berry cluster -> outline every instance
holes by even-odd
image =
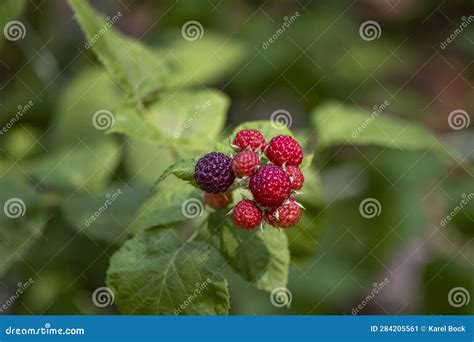
[[[223,209],[232,203],[232,188],[237,186],[248,187],[254,199],[242,199],[233,209],[233,221],[239,227],[245,229],[253,229],[259,226],[262,227],[265,222],[275,227],[286,228],[291,227],[298,223],[301,215],[300,205],[296,202],[294,195],[303,188],[304,177],[299,167],[303,159],[303,153],[300,145],[293,137],[286,135],[280,135],[272,138],[268,145],[260,131],[256,130],[241,130],[236,135],[231,145],[236,150],[236,154],[232,158],[220,152],[212,152],[199,159],[196,165],[194,176],[197,184],[204,192],[204,199],[208,206],[215,209]],[[234,182],[237,177],[238,181]]]

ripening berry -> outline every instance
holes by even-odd
[[[303,159],[303,154],[301,146],[297,141],[290,136],[286,135],[280,135],[273,138],[270,142],[265,152],[268,159],[273,163],[280,166],[285,165],[299,166]]]

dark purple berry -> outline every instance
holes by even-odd
[[[234,180],[235,176],[232,170],[232,158],[220,152],[212,152],[199,159],[195,167],[195,171],[194,175],[196,182],[203,191],[210,193],[216,193],[225,192],[230,187]]]

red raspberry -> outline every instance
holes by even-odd
[[[281,167],[271,164],[267,164],[259,168],[250,179],[249,186],[256,202],[264,206],[273,208],[277,207],[283,203],[283,201],[289,197],[291,190],[291,184],[289,176],[285,173]]]
[[[249,149],[254,152],[257,152],[258,150],[262,151],[265,149],[266,143],[264,138],[260,131],[256,130],[240,130],[236,135],[233,141],[233,145],[234,145],[242,149]]]
[[[263,216],[261,210],[253,200],[244,199],[239,202],[236,206],[233,211],[233,218],[234,222],[238,227],[246,229],[252,229],[257,227],[262,221]]]
[[[289,175],[291,183],[291,188],[294,190],[301,190],[303,186],[304,182],[304,176],[300,169],[299,168],[295,166],[290,165],[285,167],[285,172]]]
[[[232,204],[232,194],[231,190],[226,192],[218,193],[215,194],[204,192],[204,200],[206,204],[210,207],[214,209],[221,209],[226,208],[231,202]]]
[[[260,164],[259,157],[253,152],[249,150],[245,150],[236,154],[233,160],[232,165],[232,169],[234,173],[237,177],[250,176],[252,175]]]
[[[301,215],[301,209],[293,198],[291,198],[282,205],[276,209],[267,211],[265,213],[265,217],[268,223],[276,227],[284,228],[288,228],[294,226],[299,222]]]
[[[280,135],[273,138],[270,142],[265,152],[268,159],[275,164],[281,166],[284,164],[287,165],[299,166],[303,159],[303,154],[302,149],[299,143],[294,139],[290,136],[286,135]]]

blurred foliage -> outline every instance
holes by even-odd
[[[124,312],[172,314],[199,282],[213,276],[212,286],[185,313],[227,314],[230,294],[230,314],[349,314],[371,291],[373,284],[389,278],[390,284],[360,313],[365,314],[473,314],[473,300],[458,309],[448,303],[450,289],[463,286],[474,297],[473,270],[474,254],[473,243],[474,201],[470,201],[444,227],[439,223],[473,191],[473,130],[452,131],[448,124],[448,112],[461,108],[472,114],[472,67],[474,28],[470,25],[445,49],[439,48],[472,10],[471,1],[439,2],[398,2],[392,10],[381,2],[365,1],[352,5],[342,2],[235,2],[135,1],[131,2],[93,1],[91,8],[79,0],[70,1],[76,16],[65,2],[58,0],[35,4],[24,1],[0,0],[0,26],[17,19],[27,26],[24,40],[0,40],[0,125],[5,128],[31,100],[33,104],[0,137],[0,204],[19,197],[27,209],[18,219],[0,216],[0,305],[16,291],[17,284],[31,277],[35,283],[6,311],[16,314],[97,314],[116,313],[115,307],[97,308],[91,301],[92,292],[106,283],[115,290],[117,306]],[[156,185],[157,178],[178,160],[191,161],[213,148],[230,153],[228,142],[236,131],[244,127],[260,128],[267,138],[277,134],[293,134],[304,144],[306,157],[304,193],[299,197],[305,208],[301,222],[289,231],[250,236],[232,230],[216,211],[186,222],[180,207],[186,198],[202,198],[197,190],[173,176]],[[179,272],[186,288],[155,265],[165,260],[176,266],[192,250],[198,250],[199,264],[186,262]],[[276,286],[288,286],[294,298],[289,309],[272,307],[268,292]],[[382,27],[381,38],[367,42],[359,36],[359,27],[365,20],[376,20]],[[275,130],[269,121],[272,112],[283,108],[291,113],[291,130]],[[192,19],[204,27],[203,38],[190,42],[182,38],[181,27]],[[370,220],[360,215],[359,204],[366,198],[376,198],[382,206],[379,215]],[[114,123],[106,132],[94,126],[94,114],[103,110],[113,113]],[[183,245],[174,233],[188,238],[191,231],[210,219],[210,229]],[[120,190],[120,195],[91,225],[84,223]],[[265,44],[297,11],[297,19],[272,44]],[[172,174],[189,181],[189,169],[174,170]],[[128,280],[120,281],[125,270],[139,264]],[[101,12],[117,20],[109,27]],[[215,247],[199,244],[210,236]],[[232,253],[249,242],[243,253]],[[364,131],[353,134],[365,122]],[[160,293],[172,288],[174,295]],[[106,32],[95,38],[107,26]]]

